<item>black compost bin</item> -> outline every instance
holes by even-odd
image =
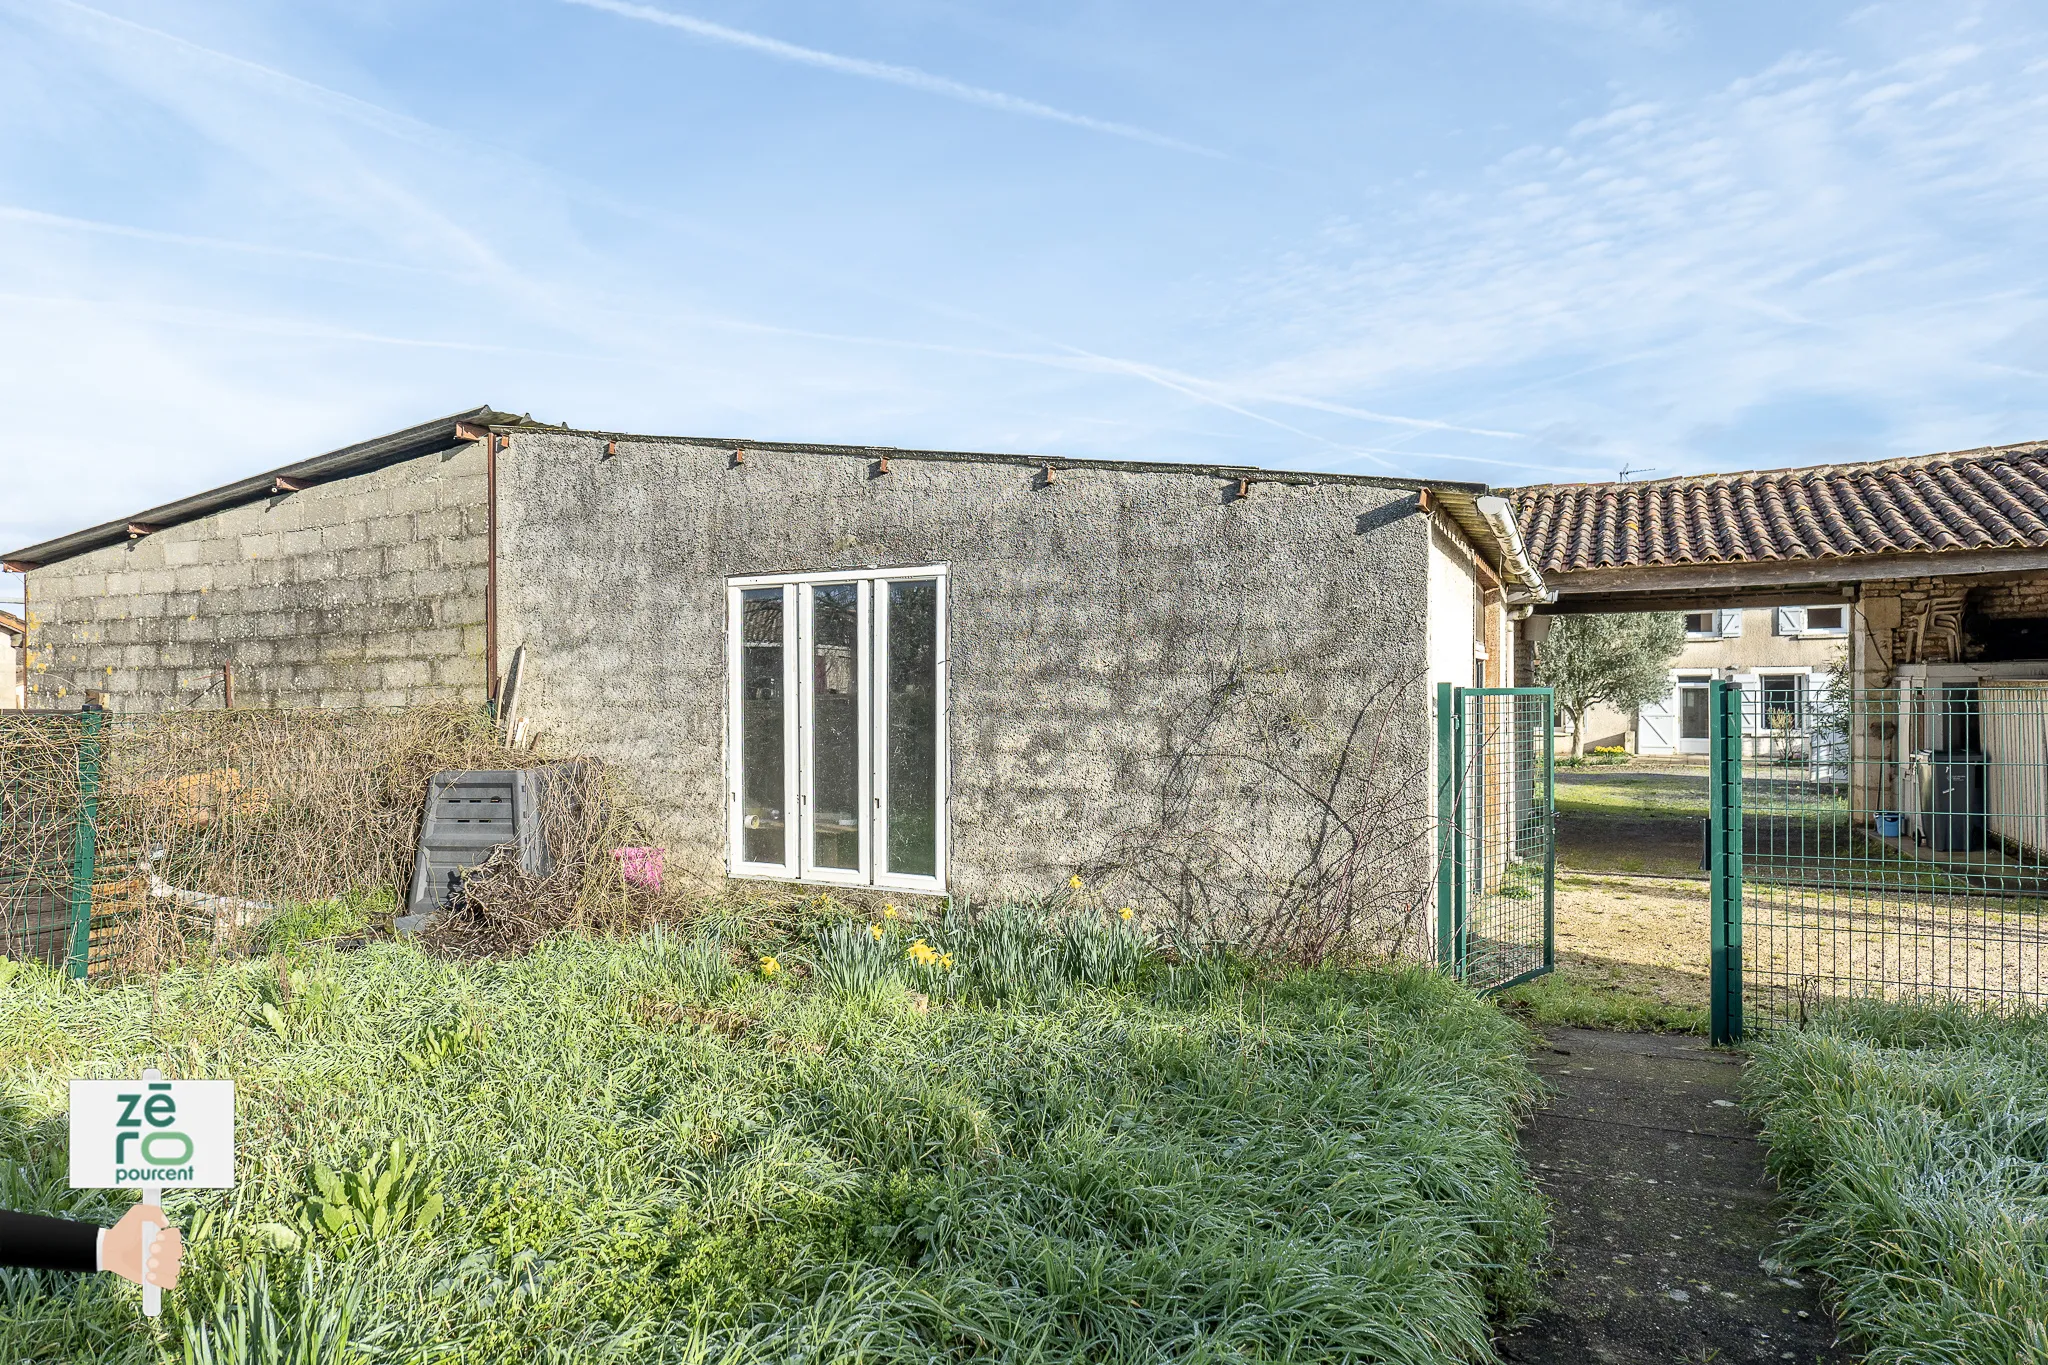
[[[1934,852],[1970,851],[1986,847],[1986,755],[1975,750],[1948,750],[1931,753],[1929,761],[1930,789],[1927,799],[1928,840]]]

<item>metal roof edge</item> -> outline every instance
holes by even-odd
[[[951,451],[871,445],[847,445],[606,431],[534,422],[506,423],[503,429],[624,441],[642,441],[758,451],[952,462],[983,462],[1035,467],[1050,465],[1057,470],[1088,469],[1141,473],[1171,473],[1283,483],[1324,482],[1395,489],[1447,489],[1479,495],[1489,491],[1488,484],[1425,478],[1350,474],[1327,471],[1269,469],[1265,467],[997,452]]]
[[[31,569],[42,568],[93,550],[128,540],[131,523],[162,529],[276,495],[278,479],[324,482],[360,474],[465,443],[455,438],[458,423],[492,426],[511,416],[485,405],[363,441],[149,509],[4,554],[5,562]]]

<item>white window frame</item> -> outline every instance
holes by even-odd
[[[797,656],[796,610],[800,595],[795,586],[769,583],[730,584],[728,588],[728,629],[727,824],[728,864],[731,875],[787,879],[795,870],[799,851],[800,825],[797,797],[799,762],[796,737],[798,728],[785,721],[783,779],[784,855],[782,863],[747,862],[743,859],[745,814],[741,787],[744,644],[744,588],[781,586],[783,620],[783,699],[786,712],[799,704],[799,662]]]
[[[1795,633],[1797,638],[1838,638],[1847,636],[1850,631],[1851,610],[1849,604],[1845,602],[1840,604],[1826,603],[1817,606],[1811,605],[1801,609],[1803,613],[1801,628]],[[1811,612],[1817,610],[1841,610],[1843,624],[1836,627],[1820,627],[1811,625]]]
[[[1721,612],[1716,610],[1684,612],[1688,622],[1685,632],[1687,641],[1710,641],[1722,639],[1723,634],[1723,617]],[[1712,623],[1707,630],[1693,630],[1688,621],[1695,616],[1707,616]]]
[[[949,567],[943,564],[894,568],[749,575],[728,578],[728,712],[726,730],[728,873],[733,877],[863,886],[943,894],[947,886],[950,849]],[[936,580],[936,783],[935,876],[891,873],[884,868],[888,826],[887,755],[878,737],[887,735],[888,614],[885,585],[894,580]],[[822,868],[815,863],[815,735],[812,728],[816,679],[809,657],[814,644],[814,586],[851,583],[858,586],[856,674],[861,701],[858,713],[861,832],[858,869]],[[746,589],[781,587],[784,597],[786,843],[784,863],[767,864],[743,860],[741,678],[744,648],[742,598]]]
[[[1698,688],[1712,696],[1710,686],[1715,674],[1696,670],[1672,672],[1672,691],[1670,698],[1673,744],[1673,752],[1679,754],[1707,754],[1710,749],[1710,736],[1688,737],[1683,734],[1683,714],[1684,694],[1687,689]]]

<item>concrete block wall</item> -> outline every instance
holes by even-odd
[[[237,705],[352,707],[483,700],[487,517],[483,445],[478,443],[222,512],[29,572],[30,706],[76,709],[86,691],[105,691],[115,711],[148,711],[220,706],[222,663],[233,663]]]
[[[1303,748],[1341,743],[1361,714],[1392,713],[1373,755],[1390,770],[1411,764],[1413,798],[1426,804],[1428,536],[1413,490],[1340,482],[1254,485],[1241,500],[1231,479],[1173,471],[1067,468],[1049,485],[1037,466],[895,457],[884,474],[871,456],[755,448],[735,467],[732,447],[624,437],[608,460],[602,435],[519,432],[499,461],[501,648],[528,648],[518,708],[550,743],[622,764],[646,798],[673,868],[709,880],[724,875],[727,575],[945,563],[951,571],[952,890],[977,898],[1040,892],[1142,840],[1178,798],[1190,749],[1239,741],[1202,727],[1233,685],[1274,700],[1267,713]],[[1225,795],[1217,824],[1287,866],[1289,831],[1311,816],[1307,803],[1254,794],[1248,774],[1243,796]],[[1218,882],[1267,875],[1215,867]]]

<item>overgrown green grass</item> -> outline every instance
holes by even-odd
[[[1771,1168],[1799,1214],[1786,1254],[1832,1281],[1844,1320],[1867,1343],[1871,1365],[1996,1365],[2048,1361],[2048,1011],[2004,1019],[1965,1009],[1864,1004],[1830,1010],[1808,1029],[1760,1041],[1745,1080],[1746,1095],[1763,1120]]]
[[[252,930],[252,936],[259,946],[273,952],[289,951],[295,946],[363,934],[376,922],[392,915],[398,902],[389,892],[364,892],[318,901],[290,903],[279,907]]]
[[[863,923],[741,953],[711,935],[553,940],[523,959],[456,964],[388,943],[350,954],[186,969],[147,984],[89,990],[32,970],[0,989],[0,1044],[8,1059],[0,1134],[0,1205],[111,1219],[114,1199],[65,1189],[64,1082],[74,1076],[134,1076],[143,1066],[238,1081],[239,1187],[172,1195],[165,1203],[190,1236],[189,1271],[153,1338],[138,1330],[135,1291],[112,1281],[0,1270],[0,1359],[228,1362],[779,1361],[1476,1361],[1489,1359],[1489,1324],[1530,1304],[1543,1209],[1515,1147],[1515,1117],[1534,1098],[1521,1027],[1454,985],[1419,970],[1266,972],[1223,958],[1168,965],[1113,920],[1052,931],[1016,912],[971,925]]]

